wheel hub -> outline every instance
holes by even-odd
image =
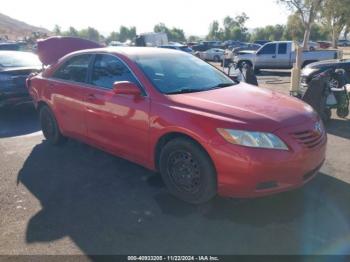
[[[169,160],[168,171],[173,182],[179,189],[189,192],[194,193],[198,191],[200,183],[200,173],[198,163],[193,158],[191,154],[187,152],[180,151],[174,153],[170,155]]]

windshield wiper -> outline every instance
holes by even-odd
[[[184,89],[180,89],[173,91],[165,93],[168,94],[178,94],[191,93],[195,92],[206,91],[201,89],[187,88],[182,88]]]
[[[221,83],[208,89],[209,90],[215,89],[222,88],[230,86],[235,85],[235,83]]]

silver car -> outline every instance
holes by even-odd
[[[212,48],[204,52],[201,52],[200,54],[200,58],[204,60],[213,61],[218,62],[223,60],[224,54],[225,51],[222,49],[216,48]]]

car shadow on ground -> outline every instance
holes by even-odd
[[[289,70],[275,71],[277,70],[268,71],[270,70],[262,70],[256,75],[261,76],[268,76],[277,77],[275,76],[284,77],[290,77],[291,75],[291,71]]]
[[[331,119],[326,128],[327,129],[327,133],[330,134],[344,138],[349,139],[350,139],[350,120],[348,119]]]
[[[61,147],[54,147],[45,142],[34,147],[18,175],[18,183],[22,183],[41,203],[42,209],[27,222],[26,243],[51,242],[67,236],[86,254],[267,254],[337,254],[350,253],[350,185],[322,172],[302,189],[269,197],[252,200],[237,200],[217,198],[206,204],[198,206],[192,206],[176,199],[169,195],[159,176],[137,165],[94,149],[86,145],[71,140]]]
[[[27,104],[19,106],[12,108],[4,108],[0,109],[0,138],[11,137],[29,134],[40,130],[37,114],[36,110],[32,104]]]

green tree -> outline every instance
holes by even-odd
[[[61,27],[56,24],[54,27],[53,32],[55,35],[61,35],[62,34],[61,29]]]
[[[187,42],[197,42],[201,40],[202,39],[198,36],[192,35],[190,36],[189,36],[187,40],[189,41]]]
[[[223,19],[223,27],[221,28],[219,23],[216,19],[210,24],[209,28],[209,32],[206,38],[209,40],[236,40],[245,41],[249,38],[248,30],[245,25],[246,21],[250,18],[244,13],[238,15],[234,18],[227,16]]]
[[[69,27],[68,31],[66,31],[62,32],[62,35],[67,36],[75,37],[79,37],[79,33],[78,30],[71,26],[72,27]]]
[[[95,29],[91,27],[87,27],[89,28],[81,30],[79,32],[79,37],[87,39],[92,41],[99,42],[100,40],[100,36],[99,32]]]
[[[322,7],[322,20],[331,33],[332,39],[332,47],[337,48],[339,38],[341,33],[349,22],[350,18],[350,0],[325,0]]]
[[[169,41],[178,42],[182,42],[186,41],[185,34],[183,30],[179,28],[174,28],[176,27],[171,28],[171,29],[167,27],[164,23],[160,23],[154,26],[154,32],[162,32],[167,34],[168,38]]]
[[[209,32],[207,36],[207,39],[210,40],[222,40],[223,36],[222,28],[221,30],[220,28],[219,21],[215,20],[210,24],[209,28]]]
[[[319,13],[322,5],[325,0],[279,0],[278,2],[285,5],[286,7],[299,17],[303,27],[304,32],[303,41],[303,48],[306,50],[308,46],[308,42],[310,37],[312,26],[315,21],[316,20]]]

